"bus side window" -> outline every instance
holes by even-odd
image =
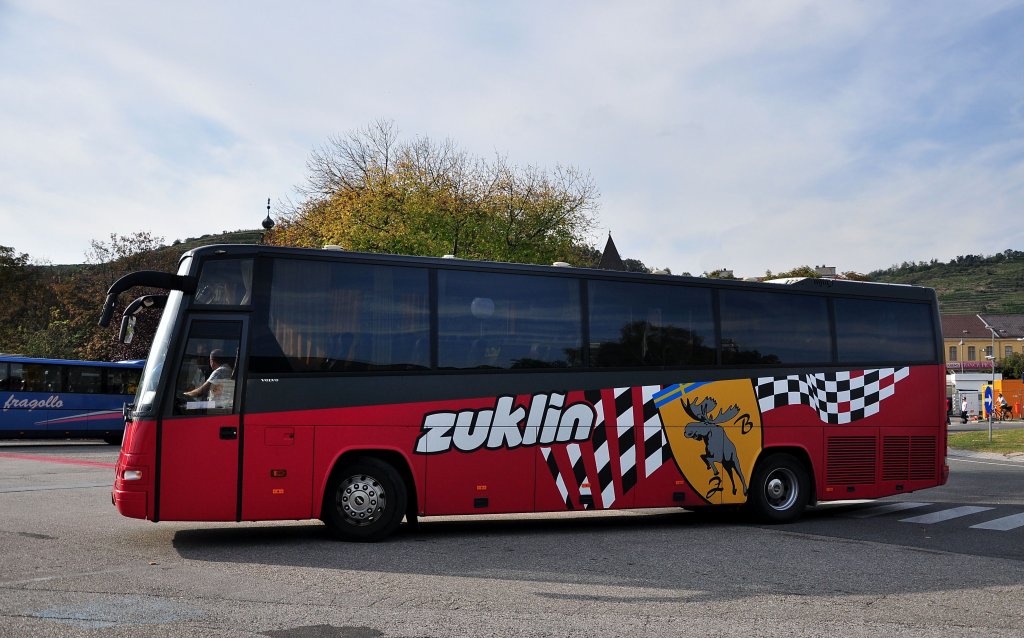
[[[48,392],[53,393],[63,391],[62,372],[62,366],[50,364],[32,364],[24,364],[21,387],[21,391],[36,392]]]
[[[93,394],[97,394],[101,393],[103,389],[102,378],[102,368],[98,367],[76,366],[72,366],[68,368],[68,383],[66,391],[76,393]]]
[[[214,415],[231,414],[235,409],[236,383],[241,327],[239,322],[213,321],[196,321],[192,323],[181,365],[176,376],[173,415]]]

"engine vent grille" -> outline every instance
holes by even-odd
[[[910,480],[930,480],[935,478],[937,470],[937,442],[935,437],[925,436],[888,436],[883,438],[883,480],[889,481]]]
[[[834,485],[871,484],[876,481],[877,449],[877,442],[874,436],[848,436],[846,437],[829,437],[827,444],[827,460],[826,483]]]

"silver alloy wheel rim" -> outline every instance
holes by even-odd
[[[765,488],[765,495],[767,503],[772,509],[782,512],[791,508],[797,500],[799,487],[795,473],[788,468],[776,468],[766,477]]]
[[[358,526],[369,525],[377,521],[385,508],[387,500],[386,492],[376,479],[367,475],[354,475],[347,478],[340,484],[337,494],[337,507],[348,523]]]

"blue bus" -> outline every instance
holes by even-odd
[[[132,401],[137,388],[144,361],[101,362],[36,358],[0,355],[0,438],[34,439],[39,438],[95,438],[119,445],[124,431],[123,405]]]

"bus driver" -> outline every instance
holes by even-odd
[[[195,398],[207,398],[216,402],[219,406],[225,401],[230,401],[233,383],[229,383],[232,376],[232,358],[225,356],[221,349],[213,349],[210,354],[209,360],[212,371],[208,378],[199,386],[183,393],[186,397]]]

